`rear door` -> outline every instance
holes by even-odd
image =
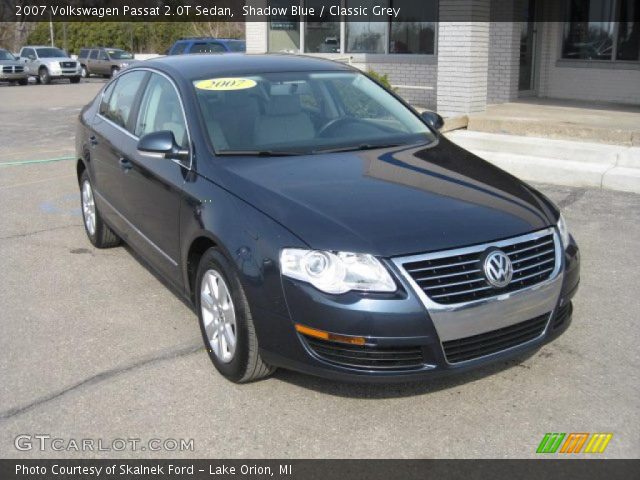
[[[98,51],[97,49],[93,49],[89,54],[89,56],[87,60],[87,68],[89,72],[90,73],[94,74],[98,74],[99,72],[97,70],[98,64],[97,66]]]
[[[178,286],[182,285],[182,278],[178,267],[180,256],[179,216],[183,185],[190,168],[190,159],[184,162],[143,154],[136,150],[130,156],[131,168],[123,178],[123,198],[128,207],[127,215],[140,231],[146,244],[142,246],[152,262]],[[140,101],[139,111],[133,132],[137,138],[150,133],[166,130],[173,132],[176,143],[184,149],[190,149],[190,139],[183,107],[178,91],[171,79],[161,73],[152,72]]]
[[[123,233],[131,230],[131,225],[127,218],[129,207],[126,203],[123,194],[123,180],[129,170],[127,160],[135,152],[137,145],[137,138],[132,134],[130,126],[142,91],[142,87],[148,76],[147,71],[131,71],[110,83],[104,92],[99,112],[95,117],[92,125],[93,129],[93,136],[89,139],[94,191],[100,212]]]

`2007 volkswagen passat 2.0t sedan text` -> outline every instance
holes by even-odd
[[[572,312],[571,300],[579,283],[579,252],[556,206],[533,188],[452,143],[437,132],[443,120],[435,113],[418,114],[392,93],[352,67],[322,59],[285,55],[233,55],[169,56],[130,68],[111,81],[80,114],[77,135],[77,170],[86,234],[98,249],[125,242],[192,304],[198,315],[203,338],[215,368],[231,381],[244,382],[263,377],[282,367],[336,379],[380,381],[420,379],[444,373],[459,372],[536,349],[568,328]]]

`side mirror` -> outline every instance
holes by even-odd
[[[435,112],[431,111],[424,111],[421,115],[422,120],[435,130],[440,130],[444,125],[444,120],[440,115]]]
[[[173,133],[170,131],[167,130],[150,133],[143,136],[139,141],[137,147],[138,151],[155,156],[175,160],[188,160],[189,156],[189,151],[180,147],[176,142]]]

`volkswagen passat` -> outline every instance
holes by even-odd
[[[279,366],[337,379],[408,380],[461,371],[532,350],[566,330],[572,316],[571,300],[579,283],[579,251],[556,206],[535,189],[448,141],[437,132],[443,120],[435,113],[418,114],[394,94],[351,67],[319,59],[296,56],[166,56],[128,69],[109,83],[80,114],[77,135],[77,168],[85,230],[92,244],[101,249],[126,242],[195,307],[202,335],[214,366],[229,380],[244,382],[266,376]]]

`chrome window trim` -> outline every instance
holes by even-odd
[[[138,71],[146,71],[160,75],[167,79],[174,89],[179,100],[180,105],[186,129],[188,139],[189,159],[189,164],[187,165],[175,159],[170,159],[175,163],[189,170],[192,170],[194,153],[193,152],[192,143],[189,124],[181,95],[173,79],[161,71],[148,67],[132,67],[119,75],[106,84],[102,90],[100,96],[100,106],[104,99],[104,94],[111,82],[115,82],[125,75]],[[96,115],[129,136],[134,140],[139,141],[139,137],[138,136],[112,121],[100,113],[100,108],[99,106]],[[137,116],[140,116],[140,111],[138,107]],[[146,93],[146,85],[143,94]],[[136,118],[136,124],[138,119]]]
[[[130,221],[115,207],[98,191],[97,191],[94,186],[93,190],[95,195],[118,215],[122,220],[126,222],[131,229],[136,233],[152,247],[166,259],[176,268],[179,264],[170,256],[159,247],[142,232]]]
[[[456,366],[497,355],[538,341],[545,336],[556,309],[556,304],[560,294],[563,276],[563,250],[556,227],[549,227],[538,231],[507,239],[460,248],[423,254],[396,257],[390,258],[392,267],[418,298],[426,309],[438,334],[444,358],[448,365]],[[503,247],[539,238],[549,234],[553,235],[555,255],[555,264],[554,269],[546,280],[525,288],[481,299],[453,304],[440,304],[430,299],[406,270],[403,264],[419,261],[449,257],[457,255],[482,252],[490,247]],[[541,335],[529,341],[483,356],[461,362],[449,363],[444,352],[443,342],[454,339],[465,338],[521,322],[549,312],[549,318]],[[524,312],[522,307],[529,301],[543,311]],[[464,331],[472,325],[479,331]],[[496,318],[496,311],[502,313],[504,318]]]

